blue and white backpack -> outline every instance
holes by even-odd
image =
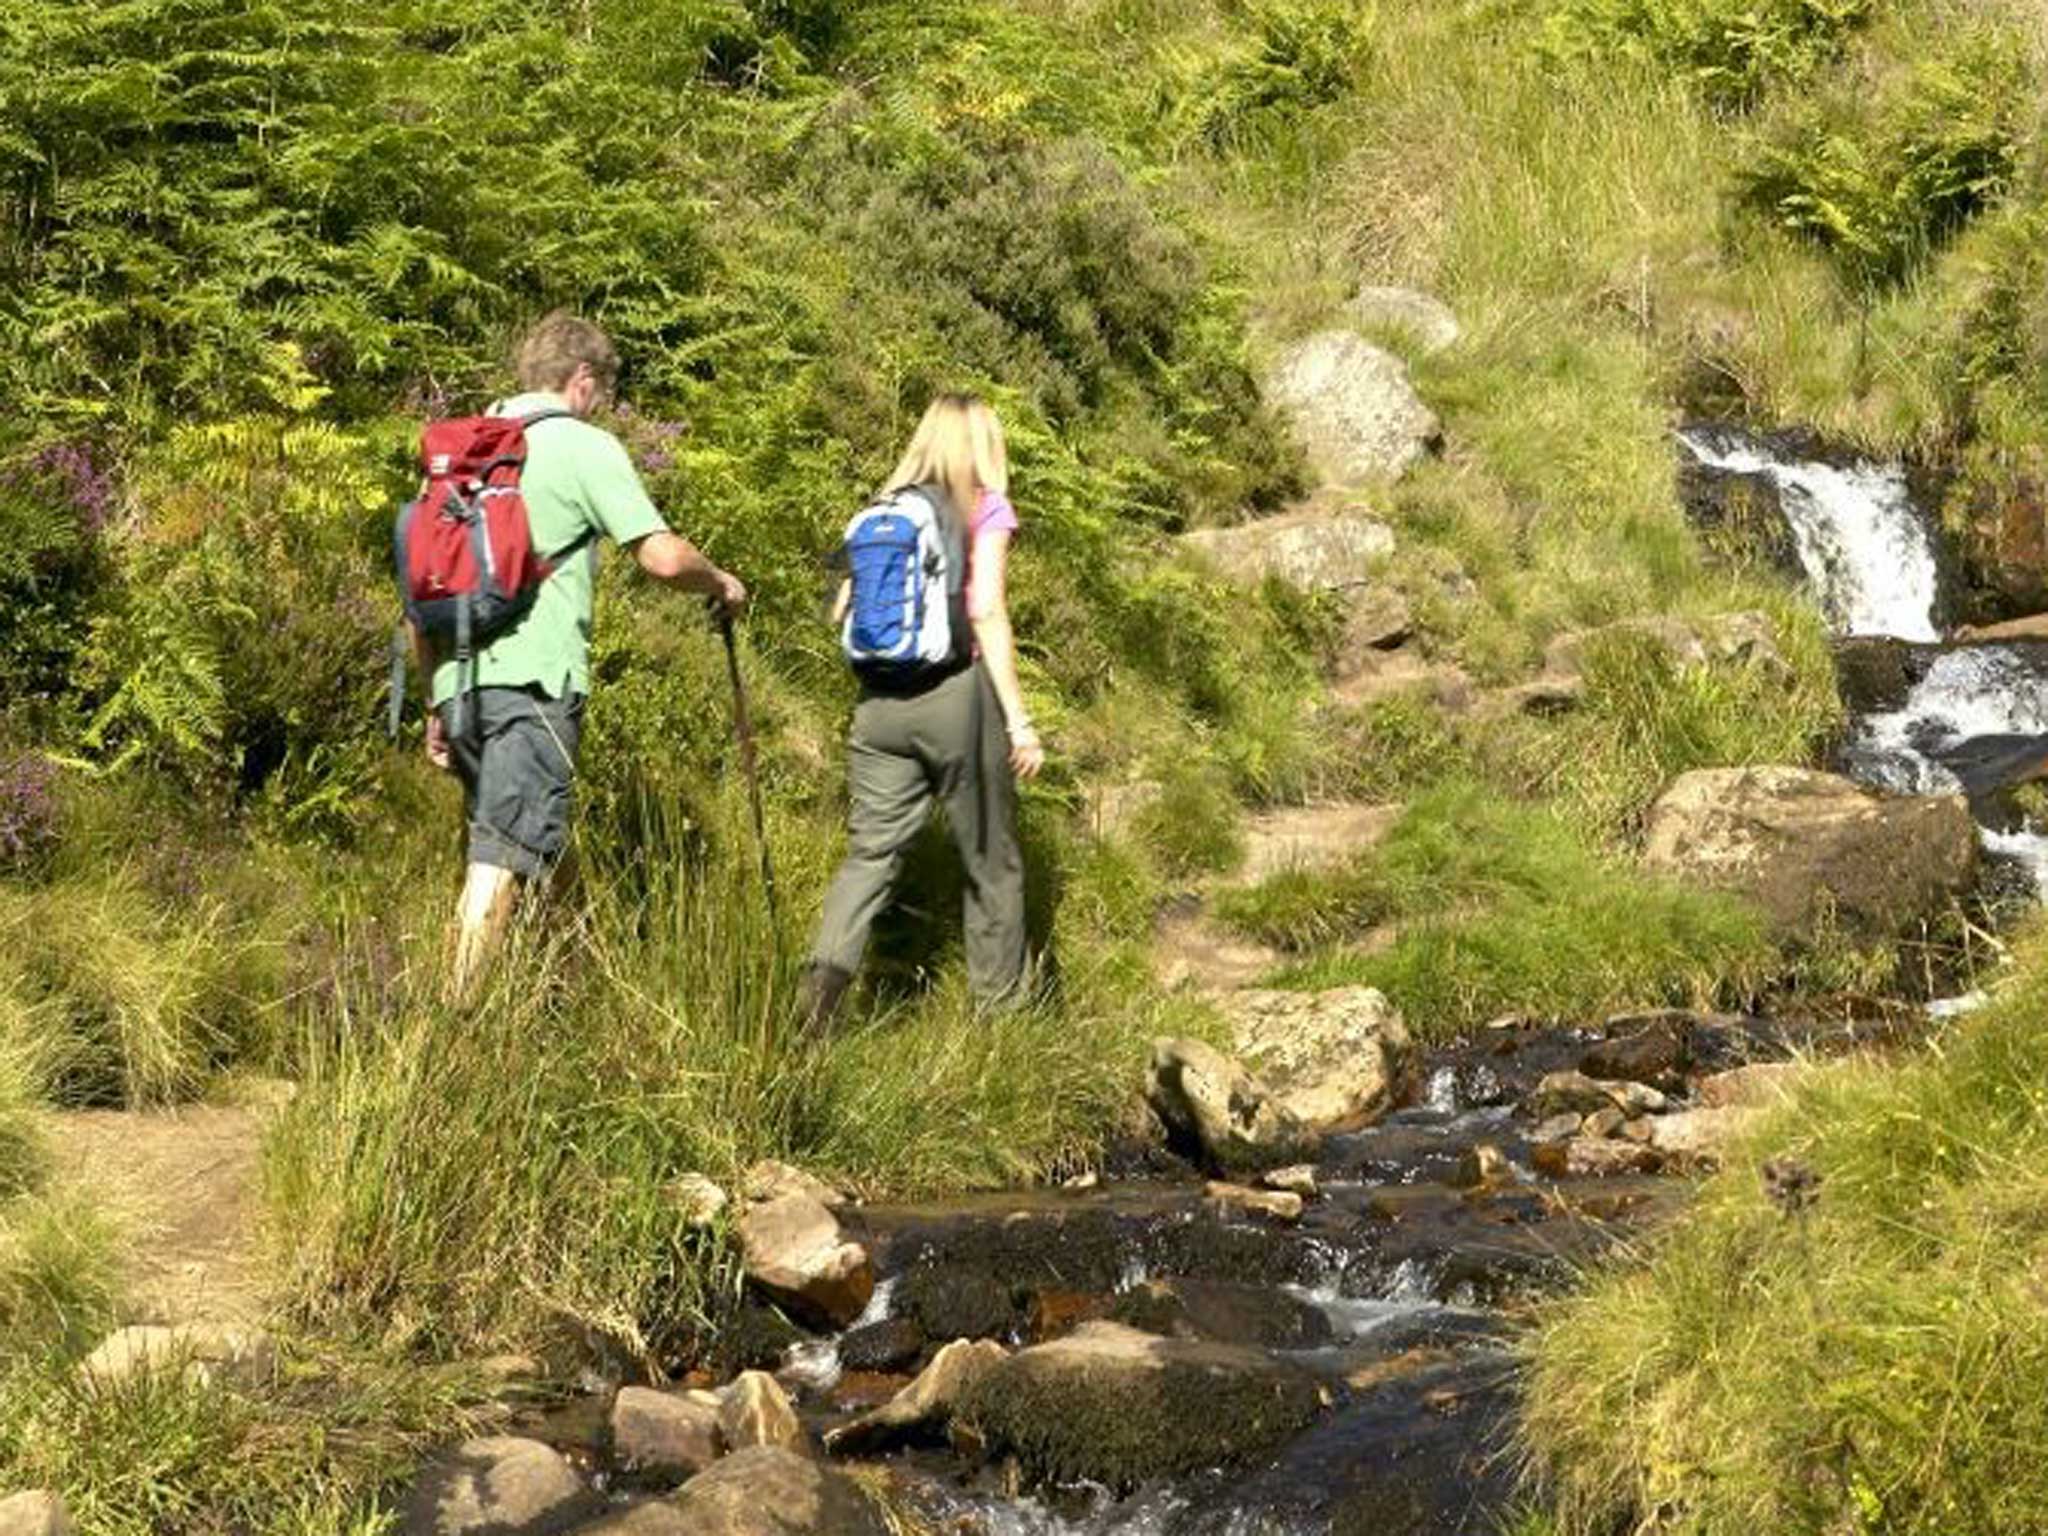
[[[917,688],[956,673],[972,663],[971,636],[966,603],[966,539],[963,524],[938,486],[896,488],[852,517],[843,536],[842,557],[849,576],[850,597],[842,624],[842,648],[850,666],[865,682],[887,689]]]

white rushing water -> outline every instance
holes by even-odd
[[[1938,583],[1935,544],[1926,522],[1914,506],[1901,468],[1863,463],[1842,467],[1815,462],[1781,460],[1746,438],[1709,429],[1681,432],[1680,440],[1699,462],[1711,469],[1764,478],[1773,486],[1789,523],[1799,558],[1833,629],[1846,636],[1887,636],[1916,642],[1941,639],[1933,615]]]
[[[1900,467],[1863,463],[1843,467],[1779,458],[1754,440],[1714,429],[1694,429],[1679,434],[1688,452],[1709,469],[1766,479],[1776,491],[1800,559],[1831,627],[1839,635],[1884,637],[1923,644],[1943,639],[1934,617],[1938,591],[1936,551],[1930,523],[1914,505]],[[1975,788],[1957,768],[1973,745],[2024,757],[2026,737],[2038,737],[2048,753],[2048,681],[2037,655],[2019,647],[1993,644],[1953,649],[1936,655],[1896,709],[1864,715],[1853,724],[1842,753],[1853,776],[1880,789],[1909,794],[1954,793]],[[2048,831],[2025,827],[1979,830],[1986,850],[2020,861],[2048,900]]]

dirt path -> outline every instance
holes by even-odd
[[[135,1322],[254,1322],[263,1310],[254,1253],[263,1111],[241,1106],[190,1106],[163,1112],[85,1111],[56,1115],[50,1137],[61,1181],[84,1185],[125,1227],[126,1301]]]

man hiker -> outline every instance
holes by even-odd
[[[469,997],[483,960],[503,929],[519,885],[548,875],[564,851],[583,706],[590,684],[588,660],[599,539],[606,538],[631,551],[641,569],[659,582],[707,597],[729,617],[748,601],[745,586],[670,528],[644,489],[624,444],[586,419],[612,392],[620,362],[614,346],[597,325],[559,311],[541,320],[523,340],[515,361],[521,393],[497,404],[490,415],[525,419],[526,459],[516,482],[525,502],[532,549],[547,570],[516,623],[477,647],[467,665],[414,629],[415,653],[430,680],[426,751],[434,765],[455,772],[463,785],[467,822],[467,872],[459,906],[451,991],[458,1001]]]

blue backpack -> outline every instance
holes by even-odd
[[[963,525],[942,489],[932,485],[894,489],[855,515],[846,526],[841,550],[851,589],[842,629],[842,648],[850,666],[865,682],[887,689],[915,689],[959,672],[972,662],[971,639],[966,600],[966,539]]]

